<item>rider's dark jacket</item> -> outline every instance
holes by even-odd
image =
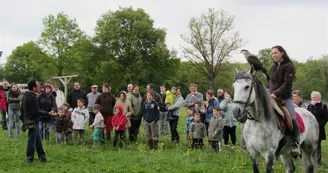
[[[292,86],[295,75],[295,70],[294,66],[291,62],[283,60],[279,63],[275,62],[271,67],[270,72],[270,79],[271,77],[270,84],[270,93],[274,93],[277,98],[287,99],[292,97]]]

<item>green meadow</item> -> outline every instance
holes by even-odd
[[[68,144],[56,144],[55,139],[55,133],[51,133],[51,141],[43,141],[43,146],[47,155],[48,163],[42,163],[36,160],[35,162],[30,164],[25,162],[25,153],[27,137],[27,132],[21,134],[18,140],[9,140],[7,131],[0,130],[0,172],[21,173],[34,173],[45,172],[68,173],[91,173],[95,172],[122,173],[146,173],[150,172],[187,173],[207,173],[211,172],[216,173],[247,173],[252,172],[252,165],[248,155],[240,150],[240,127],[237,131],[238,135],[238,146],[233,149],[231,146],[223,146],[222,152],[218,153],[212,152],[211,147],[205,142],[206,145],[204,149],[196,150],[188,150],[186,137],[184,133],[185,121],[186,115],[184,111],[179,121],[179,131],[181,139],[181,143],[170,143],[170,137],[161,137],[158,149],[157,151],[149,151],[143,132],[142,124],[139,139],[137,143],[129,143],[126,139],[125,149],[113,148],[108,142],[97,148],[92,148],[92,130],[88,129],[86,133],[86,139],[87,143],[85,146]],[[318,172],[328,172],[328,146],[326,141],[323,141],[323,160]],[[278,159],[275,166],[275,172],[282,173],[284,169],[280,160]],[[299,160],[296,160],[296,172],[302,172]],[[261,160],[261,172],[265,172],[265,162],[263,158]]]

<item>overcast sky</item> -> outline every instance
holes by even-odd
[[[96,22],[102,14],[110,10],[117,10],[121,7],[143,8],[155,20],[155,27],[165,28],[167,32],[167,44],[170,49],[173,47],[179,51],[181,42],[180,34],[187,32],[187,26],[191,17],[199,16],[202,12],[206,12],[208,8],[225,9],[228,13],[236,16],[235,23],[236,29],[240,31],[242,37],[247,40],[247,44],[243,47],[254,53],[258,53],[259,49],[268,48],[278,44],[283,46],[287,51],[291,58],[304,62],[310,57],[320,57],[324,54],[328,54],[328,0],[278,0],[274,1],[268,0],[161,0],[52,0],[0,0],[0,50],[4,52],[0,62],[5,62],[6,57],[9,56],[14,48],[28,41],[36,41],[40,36],[42,29],[42,18],[50,14],[56,14],[62,11],[66,13],[72,18],[76,18],[80,28],[89,35],[93,36]],[[237,51],[232,54],[232,60],[245,62],[244,58]]]

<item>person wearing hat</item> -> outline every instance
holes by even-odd
[[[94,118],[95,118],[95,114],[93,112],[93,105],[94,105],[97,98],[100,94],[98,91],[98,86],[96,85],[92,85],[91,88],[92,92],[90,92],[87,96],[88,100],[88,104],[89,118],[90,116],[89,121],[89,125],[93,124]]]
[[[296,107],[300,107],[306,109],[307,109],[308,105],[306,102],[304,102],[303,98],[302,100],[301,92],[300,90],[296,90],[292,92],[293,100],[295,108]]]

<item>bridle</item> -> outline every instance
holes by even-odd
[[[247,117],[247,119],[255,121],[260,122],[259,120],[254,118],[246,108],[250,106],[253,102],[251,104],[250,99],[253,92],[253,89],[255,84],[251,79],[252,83],[251,81],[251,87],[249,92],[248,97],[246,101],[237,100],[233,100],[232,103],[240,104],[244,105],[244,109],[242,113],[242,115]],[[235,81],[237,80],[236,78]]]

